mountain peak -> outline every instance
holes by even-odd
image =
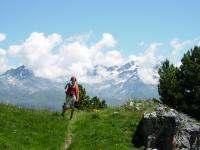
[[[25,68],[27,67],[23,65],[21,66],[20,66],[14,69],[11,69],[2,74],[1,76],[8,76],[15,77],[19,79],[23,79],[33,76],[33,71],[29,70],[31,69]]]

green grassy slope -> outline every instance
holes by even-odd
[[[84,112],[77,114],[75,119],[77,120],[75,124],[73,124],[73,128],[72,132],[73,136],[73,140],[71,145],[69,149],[72,150],[123,150],[129,150],[133,149],[133,144],[132,146],[131,140],[133,136],[134,131],[135,131],[139,121],[141,118],[141,114],[138,112],[134,112],[123,110],[117,110],[119,113],[119,116],[114,116],[112,112],[117,111],[114,109],[107,109],[102,111],[90,113]]]
[[[69,148],[71,150],[131,150],[136,149],[131,142],[134,133],[135,133],[138,124],[141,119],[144,112],[150,112],[154,110],[156,105],[154,102],[140,101],[136,101],[134,104],[141,108],[139,110],[133,109],[128,109],[127,105],[122,107],[116,108],[110,108],[97,112],[78,112],[73,119],[77,120],[72,125],[72,143]],[[118,115],[114,115],[114,112],[118,112]]]
[[[66,138],[67,134],[68,121],[59,116],[59,114],[54,112],[55,113],[45,110],[38,110],[24,109],[8,105],[0,104],[0,149],[3,150],[41,150],[39,149],[57,150],[62,149]]]
[[[8,105],[0,104],[0,150],[61,150],[66,147],[71,150],[131,150],[136,149],[131,142],[134,133],[141,118],[144,111],[152,111],[155,105],[153,103],[149,103],[140,101],[133,104],[140,107],[140,110],[133,109],[129,109],[125,106],[117,108],[108,108],[104,110],[97,112],[90,112],[76,111],[72,120],[69,120],[69,114],[66,114],[64,119],[60,115],[60,113],[47,111],[48,110],[36,110],[20,108]],[[114,114],[114,112],[118,112],[118,114]]]

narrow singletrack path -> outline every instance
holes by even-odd
[[[73,126],[76,121],[78,116],[79,116],[79,113],[77,112],[76,111],[72,119],[70,120],[69,121],[67,134],[67,138],[65,142],[63,150],[65,150],[69,149],[70,146],[72,142],[73,137],[72,130]],[[69,115],[71,114],[67,113],[66,112],[65,117],[68,117],[69,119]]]

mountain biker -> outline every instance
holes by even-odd
[[[71,110],[70,120],[71,118],[72,120],[74,109],[75,109],[75,105],[78,103],[79,99],[79,90],[76,77],[74,76],[72,76],[69,83],[66,84],[65,89],[66,96],[64,105],[63,106],[62,116],[64,116],[64,114],[69,107]]]

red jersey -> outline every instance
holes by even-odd
[[[75,95],[77,100],[79,100],[79,89],[77,84],[76,83],[73,87],[70,83],[69,85],[68,83],[67,88],[66,94],[71,96]]]

